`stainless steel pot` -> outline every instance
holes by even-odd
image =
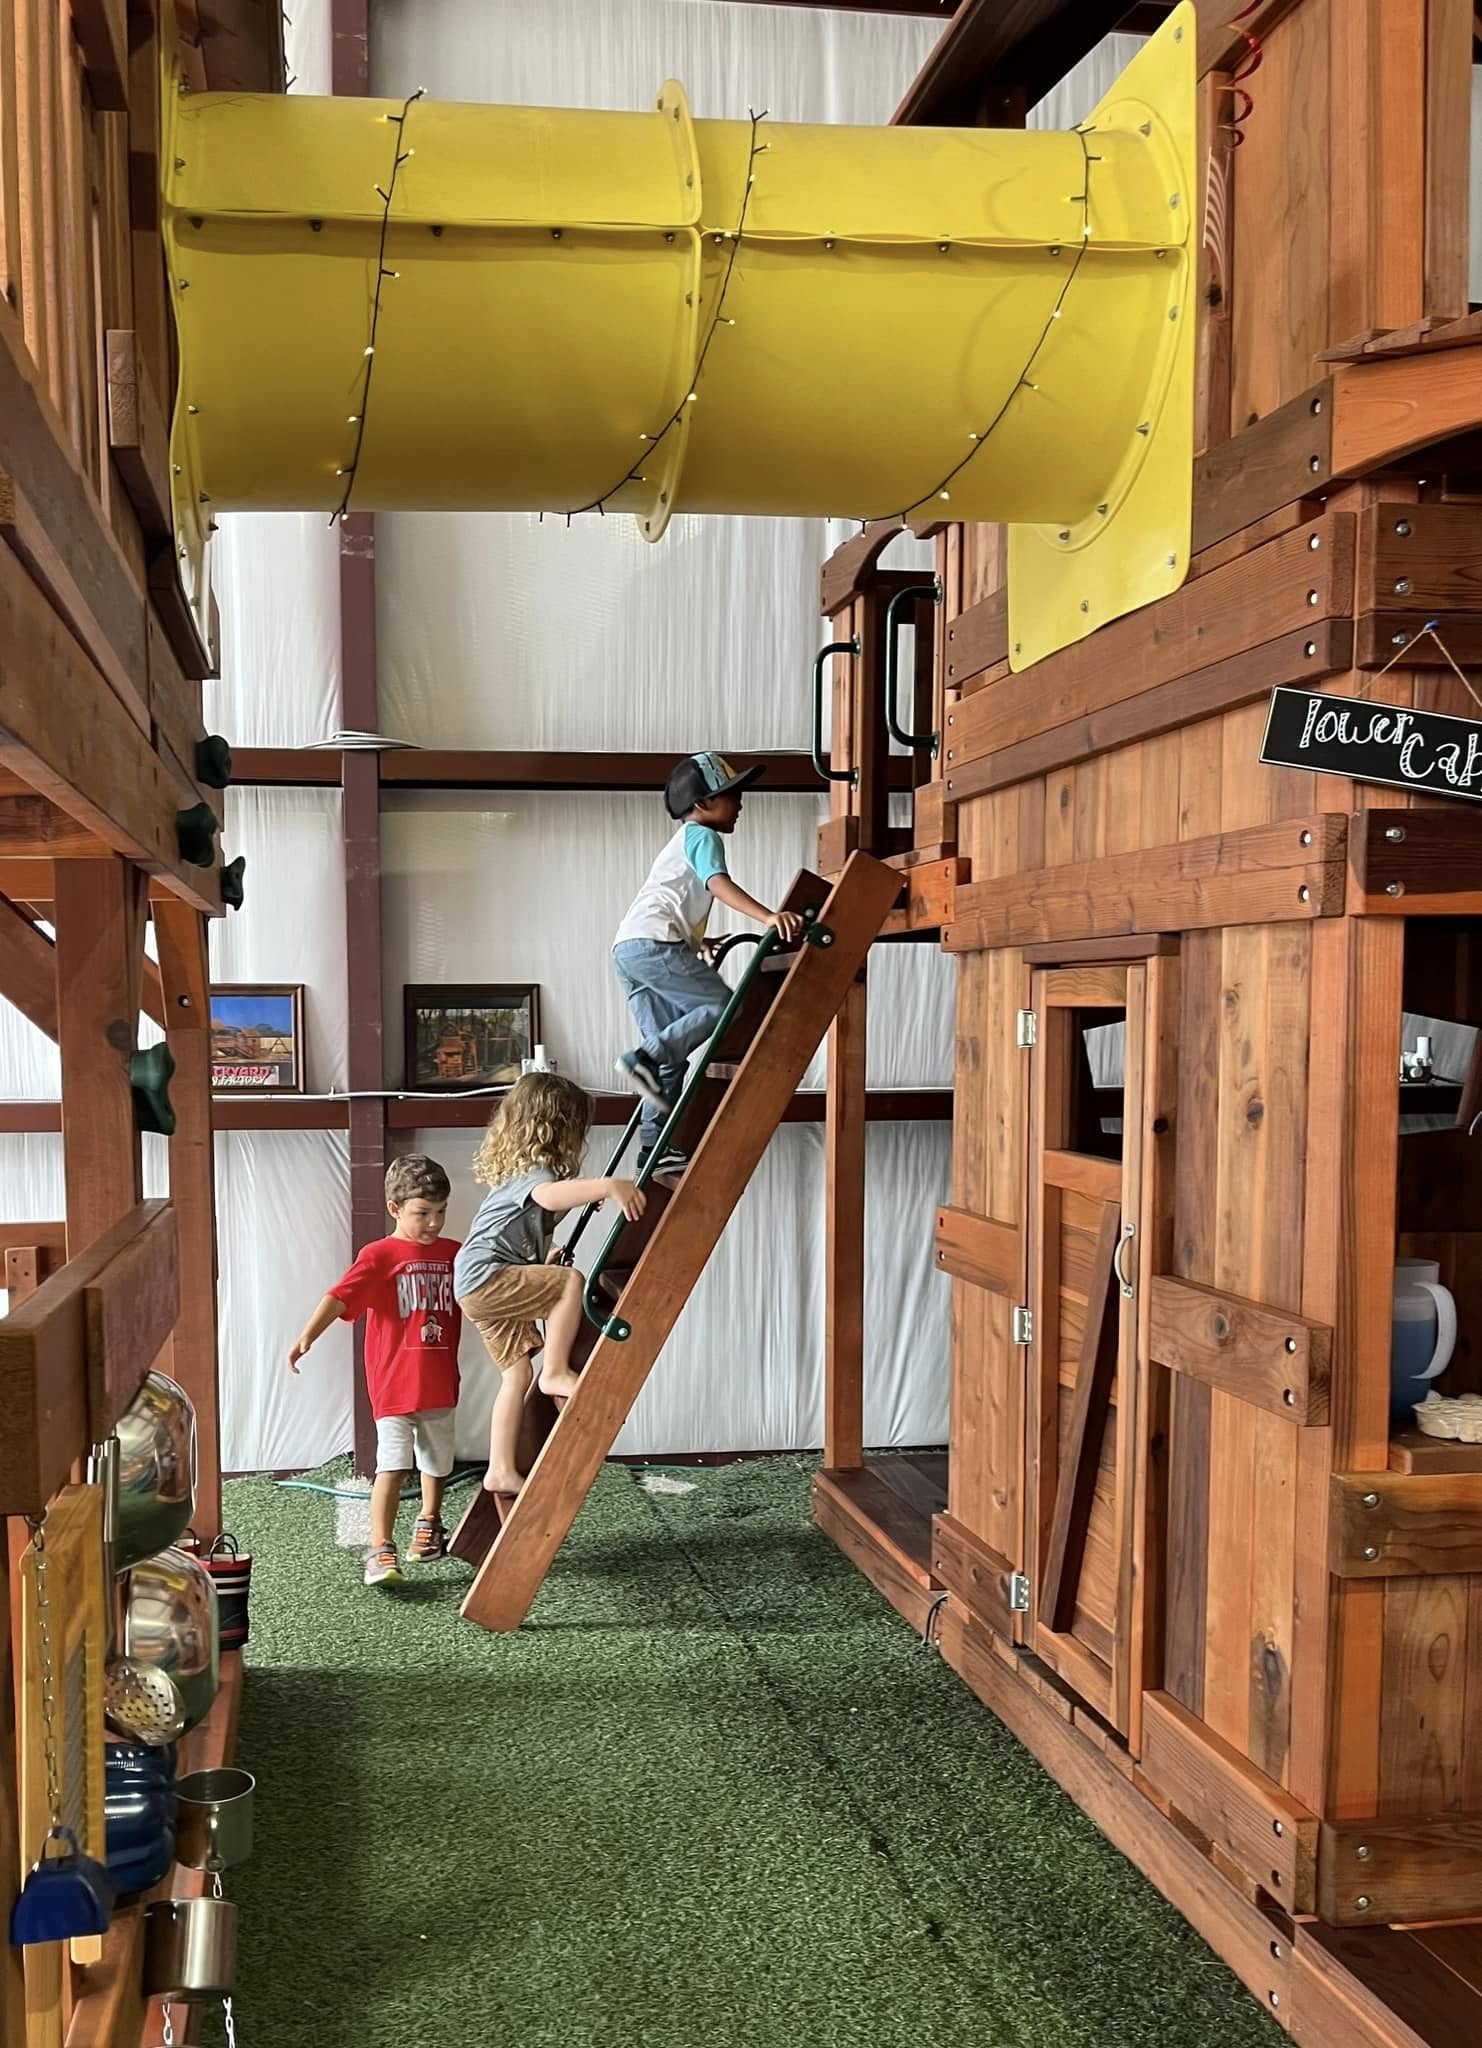
[[[127,1657],[162,1671],[174,1681],[185,1713],[184,1728],[187,1732],[204,1718],[216,1696],[219,1680],[219,1641],[216,1591],[209,1573],[199,1561],[178,1550],[168,1549],[133,1566],[125,1595],[123,1648]]]
[[[189,1526],[193,1512],[197,1469],[195,1414],[189,1398],[177,1384],[158,1371],[150,1371],[117,1427],[117,1535],[113,1566],[120,1572],[174,1543]]]
[[[194,1995],[224,1996],[232,1991],[235,1953],[236,1906],[230,1900],[211,1898],[154,1902],[146,1907],[143,1975],[145,1996],[174,1999]]]

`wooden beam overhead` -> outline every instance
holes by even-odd
[[[893,120],[904,125],[976,126],[978,112],[991,92],[1022,93],[1026,105],[1036,103],[1129,15],[1128,0],[963,0],[947,29],[898,107]]]
[[[533,751],[405,748],[378,754],[382,788],[585,791],[593,793],[661,791],[679,755],[675,752],[625,753],[560,750]],[[342,782],[346,760],[358,758],[359,749],[315,748],[235,748],[233,782],[238,785],[336,786]],[[807,754],[722,749],[739,768],[759,763],[766,771],[753,794],[825,794]],[[911,761],[899,756],[890,762],[889,787],[901,793],[910,789]]]
[[[812,9],[816,11],[858,14],[878,14],[930,18],[945,22],[950,20],[956,0],[738,0],[738,4],[750,4]]]
[[[0,897],[0,994],[24,1014],[29,1021],[54,1041],[58,1038],[55,946],[9,898]]]

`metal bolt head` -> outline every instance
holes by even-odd
[[[1390,825],[1385,828],[1383,835],[1387,842],[1401,842],[1406,838],[1405,827],[1398,825]]]
[[[1369,1896],[1361,1894],[1354,1901],[1355,1909],[1359,1911],[1367,1911],[1370,1907],[1372,1902]]]
[[[1315,455],[1309,458],[1309,471],[1314,474],[1319,473],[1322,467],[1321,457]]]
[[[1321,398],[1316,398],[1311,402],[1310,411],[1313,416],[1320,415],[1323,409],[1323,402]]]
[[[1378,1548],[1372,1545],[1364,1547],[1362,1554],[1365,1560],[1370,1562],[1377,1561],[1379,1554]]]
[[[1364,1862],[1370,1859],[1371,1851],[1367,1845],[1359,1845],[1355,1851],[1357,1861]]]
[[[1273,2009],[1279,2009],[1281,2001],[1279,1992],[1273,1989],[1268,1994],[1270,2003]]]
[[[1303,884],[1299,888],[1298,892],[1299,900],[1305,903],[1310,901],[1311,897],[1311,891],[1308,885]]]
[[[1404,892],[1405,886],[1403,882],[1398,880],[1392,880],[1385,885],[1385,892],[1387,896],[1394,898],[1401,896]]]
[[[1320,602],[1320,593],[1315,589],[1309,589],[1307,596],[1307,601],[1310,607],[1314,607]]]
[[[1309,658],[1315,657],[1317,650],[1316,642],[1310,641],[1304,645],[1304,655]]]
[[[1320,536],[1314,534],[1309,539],[1309,551],[1316,551],[1320,549],[1321,541]]]
[[[1283,1399],[1285,1404],[1291,1407],[1296,1407],[1296,1395],[1294,1389],[1284,1389],[1283,1394]]]
[[[1172,322],[1176,321],[1178,317],[1178,308],[1175,306],[1168,309],[1168,319]]]
[[[1396,523],[1394,530],[1398,537],[1410,537],[1413,529],[1408,521],[1402,520]]]
[[[1285,1349],[1288,1354],[1295,1354],[1298,1348],[1298,1340],[1294,1337],[1288,1337],[1285,1341]]]
[[[1396,595],[1408,595],[1411,590],[1411,581],[1407,578],[1397,578],[1392,586]]]
[[[1166,559],[1166,567],[1173,568],[1177,566],[1177,554],[1170,554]]]
[[[1371,1491],[1362,1496],[1362,1504],[1369,1510],[1377,1509],[1380,1503],[1380,1496],[1377,1492]]]
[[[1403,647],[1406,643],[1407,636],[1402,632],[1397,631],[1391,637],[1391,645],[1395,647]]]
[[[1109,510],[1109,504],[1103,503],[1096,507],[1098,515],[1104,517],[1108,516]]]
[[[1060,542],[1068,542],[1071,537],[1071,532],[1067,529],[1060,529],[1058,535]]]
[[[1080,601],[1079,609],[1082,614],[1088,614],[1090,608],[1089,601],[1084,599]]]
[[[1280,1837],[1284,1836],[1284,1824],[1278,1819],[1273,1821],[1273,1830],[1276,1836]]]
[[[1169,205],[1171,210],[1175,210],[1179,207],[1181,200],[1181,195],[1174,191],[1169,198]]]
[[[1300,843],[1304,846],[1310,846],[1313,842],[1313,832],[1309,829],[1304,829],[1300,836]]]

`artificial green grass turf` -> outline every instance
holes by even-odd
[[[495,2042],[518,2048],[967,2048],[1271,2048],[1280,2032],[1219,1961],[809,1521],[807,1460],[779,1459],[692,1473],[694,1493],[651,1496],[628,1468],[607,1467],[522,1632],[494,1637],[457,1620],[466,1567],[425,1566],[400,1589],[364,1590],[356,1554],[333,1548],[333,1503],[252,1480],[228,1488],[229,1524],[256,1556],[239,1760],[258,1776],[256,1855],[228,1878],[240,1906],[238,2024],[243,2041],[369,2048]]]

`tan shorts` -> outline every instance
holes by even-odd
[[[459,1308],[478,1330],[492,1361],[502,1370],[512,1368],[543,1348],[544,1339],[536,1323],[554,1310],[571,1280],[570,1269],[551,1265],[518,1265],[497,1268],[480,1288],[459,1300]]]

